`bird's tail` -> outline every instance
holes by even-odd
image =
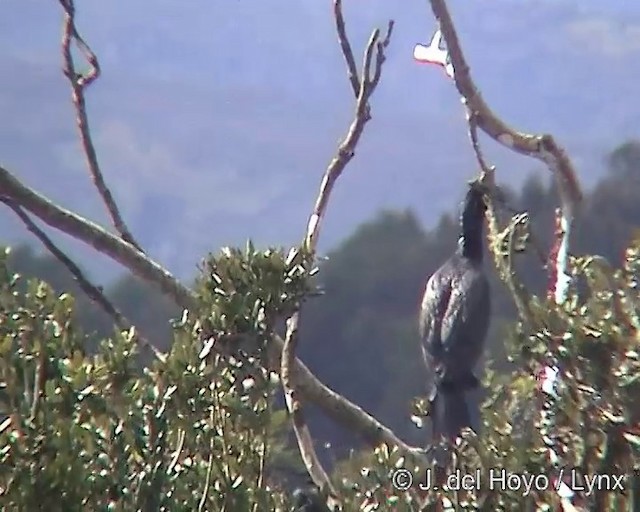
[[[475,398],[470,396],[469,389],[456,389],[439,387],[433,390],[431,400],[432,432],[432,443],[437,444],[444,435],[446,440],[453,441],[458,437],[463,429],[469,427],[476,431],[479,421],[479,403]]]

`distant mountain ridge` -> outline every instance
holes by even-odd
[[[176,1],[111,0],[77,3],[79,28],[101,59],[104,75],[88,92],[89,111],[104,171],[134,231],[155,256],[180,275],[191,275],[199,258],[223,244],[238,244],[251,237],[261,244],[294,244],[300,237],[322,173],[351,120],[353,103],[334,31],[330,1],[300,0]],[[640,103],[636,99],[640,68],[631,65],[640,55],[640,5],[620,0],[604,2],[592,0],[494,0],[490,2],[450,2],[464,48],[481,91],[497,113],[518,129],[553,133],[570,151],[587,185],[599,174],[602,154],[627,138],[640,135]],[[396,28],[380,88],[373,100],[373,117],[353,162],[337,187],[322,238],[325,251],[379,208],[412,207],[427,223],[460,198],[462,182],[474,173],[475,165],[468,144],[463,114],[454,88],[439,70],[415,64],[410,58],[413,43],[428,40],[435,25],[426,1],[399,3],[369,0],[364,8],[359,0],[344,0],[346,23],[358,57],[371,29],[394,17]],[[67,86],[60,70],[60,6],[39,0],[6,0],[0,24],[0,97],[0,160],[26,181],[58,201],[100,221],[107,220],[83,168]],[[487,143],[487,153],[500,167],[501,179],[517,184],[538,165]],[[0,229],[12,238],[25,236],[8,211],[0,215]]]

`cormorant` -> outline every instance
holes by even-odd
[[[457,250],[428,280],[421,305],[419,324],[423,356],[431,379],[429,394],[434,443],[438,443],[443,435],[450,441],[456,440],[463,428],[472,426],[472,416],[477,417],[479,410],[470,411],[464,392],[479,387],[479,382],[473,371],[483,353],[491,312],[489,282],[482,268],[484,246],[483,241],[483,230],[486,207],[484,186],[477,182],[472,182],[465,198],[461,218],[461,230]]]
[[[293,492],[293,503],[295,512],[330,512],[318,489],[310,478],[309,478],[305,486],[296,488]]]

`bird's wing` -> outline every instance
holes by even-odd
[[[450,295],[447,310],[442,321],[441,331],[442,347],[442,363],[448,378],[454,379],[456,375],[470,374],[482,354],[490,320],[491,306],[488,278],[480,271],[470,270],[456,276],[456,282],[452,282]]]
[[[449,304],[451,292],[451,273],[447,267],[442,267],[432,275],[427,282],[421,305],[419,320],[420,337],[424,346],[430,350],[441,344],[441,323]]]
[[[442,320],[448,307],[451,291],[452,272],[449,265],[445,265],[434,273],[427,282],[421,305],[419,319],[419,330],[423,359],[433,385],[436,377],[440,373],[439,368],[442,357]],[[430,395],[435,392],[435,387],[431,386]]]

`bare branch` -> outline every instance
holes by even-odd
[[[106,255],[128,269],[134,274],[143,279],[154,283],[183,307],[190,309],[195,309],[198,303],[194,293],[178,281],[165,269],[134,246],[117,236],[110,233],[100,226],[78,215],[55,204],[50,200],[24,185],[7,170],[0,165],[0,197],[6,197],[33,214],[47,224],[91,246],[99,252]]]
[[[440,25],[440,29],[444,38],[454,71],[454,81],[459,92],[465,100],[467,107],[474,113],[479,127],[493,139],[503,145],[519,153],[537,158],[546,163],[554,173],[560,173],[567,200],[575,204],[581,202],[582,196],[574,168],[563,149],[557,144],[551,135],[532,135],[519,132],[509,126],[496,116],[482,98],[471,77],[469,68],[463,55],[453,23],[444,0],[430,0],[432,10]]]
[[[354,56],[346,31],[345,23],[342,11],[342,0],[334,0],[334,16],[337,33],[343,56],[347,65],[348,77],[355,97],[358,98],[361,91],[361,79],[358,73]],[[394,25],[394,21],[390,19],[384,40],[377,42],[376,64],[374,68],[374,75],[371,79],[367,78],[373,88],[377,87],[385,57],[383,50],[387,47],[390,41]],[[375,30],[376,40],[379,36],[379,32]],[[370,64],[365,64],[365,68],[370,68]]]
[[[359,435],[365,443],[374,448],[384,443],[390,446],[397,446],[399,450],[408,455],[413,454],[426,464],[426,459],[422,450],[407,444],[395,435],[393,431],[375,419],[360,407],[354,404],[324,384],[311,373],[305,364],[301,362],[295,366],[295,380],[298,390],[304,399],[321,406],[326,414],[339,424],[347,426]],[[276,338],[274,345],[274,353],[284,346],[283,340]]]
[[[557,220],[556,243],[552,251],[550,264],[553,281],[550,291],[554,296],[557,303],[563,303],[566,297],[570,280],[568,276],[568,259],[569,238],[574,218],[582,199],[582,195],[573,165],[562,148],[558,145],[550,134],[532,135],[519,132],[509,126],[496,116],[482,98],[471,77],[469,68],[463,55],[453,23],[444,0],[429,0],[432,10],[441,27],[432,40],[439,43],[439,36],[443,37],[447,48],[446,59],[440,53],[434,61],[446,66],[449,59],[451,67],[448,73],[453,79],[458,90],[469,113],[470,122],[477,125],[494,140],[516,152],[536,158],[544,162],[554,175],[558,184],[563,209],[558,214]],[[559,455],[550,445],[549,454],[551,461],[560,461]],[[570,500],[562,499],[563,510],[574,508]],[[556,368],[557,358],[551,357],[548,363],[549,370]],[[544,383],[553,387],[557,377],[557,372],[552,372],[553,377]],[[482,167],[481,154],[474,144],[474,149]],[[429,48],[431,57],[439,53],[435,48]],[[551,419],[554,415],[553,406],[548,412]],[[472,130],[472,143],[474,126],[470,126]]]
[[[33,392],[30,416],[31,421],[35,420],[39,411],[41,397],[44,393],[46,365],[46,354],[45,349],[41,346],[39,350],[34,377]]]
[[[35,215],[48,225],[87,244],[120,264],[138,277],[159,287],[163,293],[182,308],[197,311],[198,307],[198,298],[195,293],[178,281],[170,273],[130,244],[104,230],[103,228],[69,211],[62,208],[18,181],[8,170],[0,166],[0,197],[4,200],[8,199]],[[395,436],[393,432],[363,410],[323,384],[297,357],[293,368],[301,397],[317,405],[337,422],[351,429],[373,447],[383,443],[398,446],[403,452],[410,453],[420,451],[407,445]],[[280,337],[276,336],[268,346],[270,368],[279,371],[284,342]],[[215,344],[216,349],[220,348],[220,344]]]
[[[21,207],[8,200],[2,201],[9,206],[25,225],[30,232],[35,235],[52,255],[65,266],[72,275],[84,293],[96,304],[105,311],[106,314],[111,317],[117,327],[122,331],[128,331],[132,328],[132,324],[122,314],[106,297],[103,292],[89,281],[79,267],[61,250],[52,241],[30,218]],[[142,346],[150,351],[159,361],[164,362],[165,356],[151,343],[143,336],[139,332],[135,332],[135,339]]]
[[[123,239],[141,251],[141,248],[127,227],[101,171],[91,134],[86,108],[84,90],[100,76],[100,67],[97,57],[78,32],[75,23],[75,9],[74,0],[59,0],[64,10],[64,25],[62,41],[62,49],[64,65],[63,71],[70,83],[72,90],[72,98],[76,113],[76,119],[82,145],[93,182],[105,205],[111,217],[114,227]],[[89,71],[85,74],[80,73],[76,70],[72,54],[71,44],[74,40],[90,67]]]
[[[495,166],[490,166],[485,159],[478,140],[477,123],[477,115],[469,109],[467,107],[467,121],[469,129],[469,136],[475,156],[483,175],[487,175],[492,174],[495,169]]]
[[[334,0],[334,17],[339,41],[343,55],[347,65],[348,73],[348,77],[355,97],[359,96],[360,88],[360,81],[351,45],[347,36],[344,18],[342,12],[342,0]]]
[[[376,28],[372,33],[364,53],[362,72],[358,82],[354,58],[346,33],[340,0],[335,0],[334,7],[338,36],[348,69],[350,82],[356,98],[356,108],[355,117],[345,138],[339,146],[337,153],[330,163],[325,172],[320,186],[320,190],[307,226],[306,234],[303,243],[304,248],[310,255],[314,255],[322,221],[333,186],[344,169],[353,157],[365,125],[370,118],[369,98],[375,89],[379,79],[384,58],[384,50],[388,44],[393,23],[389,23],[389,30],[384,43],[378,43],[380,31]],[[291,416],[300,452],[308,472],[317,487],[329,494],[329,506],[333,508],[337,502],[338,496],[318,458],[303,413],[301,401],[296,388],[300,383],[294,381],[291,370],[294,366],[300,318],[300,305],[287,321],[287,329],[281,359],[281,376],[287,408]],[[374,51],[377,51],[375,62],[374,83],[371,78],[371,67]]]
[[[301,399],[297,394],[291,373],[295,358],[295,352],[298,336],[299,312],[297,312],[287,321],[287,333],[282,350],[281,371],[281,378],[285,396],[286,405],[291,417],[301,456],[309,475],[318,488],[327,493],[330,501],[329,506],[332,511],[337,503],[337,494],[327,474],[317,456],[310,433],[303,415]]]
[[[481,171],[480,180],[491,192],[492,200],[512,214],[518,213],[515,209],[508,205],[505,195],[495,182],[495,166],[489,165],[484,156],[478,138],[476,116],[467,108],[467,118],[469,129],[469,135],[473,150]],[[541,264],[546,267],[548,259],[538,239],[530,228],[529,233],[531,244]],[[491,216],[494,222],[498,222],[493,204],[490,210],[493,210]]]
[[[371,87],[375,88],[378,84],[381,74],[383,64],[386,57],[383,50],[389,45],[394,26],[394,20],[390,20],[388,23],[387,32],[386,32],[384,40],[378,43],[377,53],[376,58],[376,64],[374,68],[374,75],[371,79]]]

